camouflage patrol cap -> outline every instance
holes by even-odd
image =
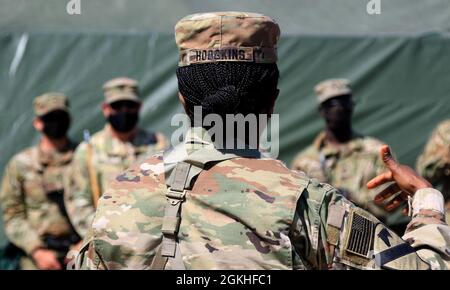
[[[280,34],[280,29],[277,23],[270,17],[255,13],[239,12],[213,12],[209,13],[202,13],[190,15],[185,17],[178,22],[175,27],[175,36],[180,55],[179,62],[179,66],[186,66],[192,64],[225,61],[232,61],[262,63],[275,63],[277,60],[277,44]]]
[[[332,98],[347,95],[351,95],[352,91],[349,85],[349,80],[345,79],[330,79],[321,82],[315,86],[314,90],[318,100],[320,104]]]
[[[35,115],[38,117],[40,117],[49,113],[57,110],[61,110],[65,111],[69,114],[69,105],[68,98],[64,94],[55,92],[50,92],[36,97],[33,102]]]
[[[104,83],[103,88],[105,98],[105,102],[109,104],[113,103],[117,101],[127,100],[136,102],[140,103],[141,101],[138,96],[139,95],[138,90],[138,82],[133,79],[125,77],[118,77],[120,78],[115,78],[108,81]]]

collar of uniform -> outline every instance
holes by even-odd
[[[207,130],[201,127],[190,127],[186,133],[186,137],[184,142],[187,153],[190,154],[195,151],[199,149],[206,148],[215,148],[214,144],[210,135]]]
[[[186,133],[184,143],[179,144],[165,151],[163,155],[166,178],[169,176],[176,164],[181,161],[194,156],[198,152],[196,151],[207,149],[204,151],[199,153],[204,163],[208,162],[208,157],[215,156],[209,161],[216,160],[224,160],[229,158],[222,159],[222,157],[233,155],[236,157],[255,158],[261,158],[261,153],[256,149],[222,149],[221,146],[216,146],[207,130],[201,127],[190,127]],[[195,161],[201,163],[202,161]],[[218,155],[220,157],[216,159]],[[220,151],[220,153],[216,153]]]
[[[225,143],[221,144],[213,141],[212,140],[211,136],[207,130],[201,127],[192,127],[187,130],[185,141],[185,145],[186,149],[189,154],[199,149],[210,148],[214,148],[226,152],[243,152],[258,151],[258,149],[226,149],[226,140],[221,140]],[[233,144],[234,144],[239,148],[245,148],[247,147],[243,141],[236,139]]]
[[[326,134],[323,130],[316,138],[314,141],[314,145],[318,151],[323,153],[325,157],[341,155],[342,156],[348,156],[357,151],[361,151],[363,148],[362,136],[358,133],[354,132],[351,140],[345,144],[340,146],[337,146],[327,143],[326,138]]]
[[[315,148],[319,151],[324,147],[325,139],[325,135],[326,137],[325,131],[323,131],[318,134],[313,142]]]
[[[226,148],[226,140],[220,140],[224,143],[219,143],[212,141],[211,136],[207,130],[201,127],[190,127],[187,132],[184,144],[185,152],[190,155],[196,151],[203,149],[214,149],[218,151],[222,152],[222,154],[233,154],[244,157],[249,158],[270,158],[269,154],[260,152],[259,149],[253,148],[255,149],[247,148],[250,147],[240,140],[236,139],[232,144],[238,148]]]
[[[192,127],[187,130],[185,135],[184,142],[172,147],[164,152],[164,163],[166,168],[166,172],[170,171],[174,167],[176,163],[184,159],[189,155],[200,149],[205,148],[215,148],[208,131],[201,127]]]
[[[146,147],[143,141],[146,138],[141,138],[145,132],[139,128],[138,129],[135,136],[131,142],[123,142],[117,138],[113,136],[113,135],[109,126],[106,124],[103,130],[104,138],[103,144],[105,152],[109,155],[114,156],[128,156],[131,154],[138,154],[146,151],[147,145]]]
[[[208,148],[212,149],[215,148],[208,131],[201,127],[192,127],[187,130],[185,135],[184,142],[172,147],[164,152],[163,156],[164,162],[165,173],[167,178],[175,167],[177,163],[185,159],[196,151],[203,148]]]
[[[40,146],[38,144],[36,147],[37,160],[38,160],[40,165],[44,166],[54,166],[63,165],[68,163],[72,161],[73,156],[73,152],[75,147],[74,143],[72,141],[68,140],[67,146],[62,150],[61,151],[55,150],[45,152],[41,150]]]

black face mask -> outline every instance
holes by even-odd
[[[347,128],[351,126],[351,121],[352,111],[350,110],[345,109],[337,107],[336,108],[332,108],[326,111],[325,116],[326,123],[327,123],[330,128],[335,129],[343,129]]]
[[[131,113],[129,112],[122,112],[124,111],[120,112],[109,115],[108,120],[112,127],[119,132],[123,133],[128,132],[135,128],[136,125],[138,121],[138,113],[136,112]]]
[[[326,122],[332,130],[341,131],[346,129],[351,128],[351,121],[353,110],[353,102],[349,96],[345,96],[341,97],[335,98],[329,100],[322,104],[321,109]]]
[[[59,139],[65,137],[69,128],[70,124],[70,117],[68,113],[63,111],[55,111],[40,117],[44,124],[43,133],[51,139]]]

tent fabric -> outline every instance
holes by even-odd
[[[70,0],[0,0],[0,30],[15,31],[95,31],[103,32],[112,31],[128,32],[133,31],[143,32],[154,31],[172,33],[174,24],[183,16],[197,12],[224,11],[250,11],[271,15],[280,25],[284,34],[303,35],[377,35],[382,34],[415,35],[433,32],[450,33],[450,16],[448,0],[223,0],[219,1],[215,0],[80,0],[81,15],[69,15],[66,11],[66,7]],[[367,13],[367,5],[372,1],[380,2],[380,14],[371,15]]]
[[[324,14],[326,0],[320,1],[282,1],[276,6],[273,1],[247,1],[232,10],[251,10],[271,14],[271,8],[286,30],[279,43],[280,95],[274,112],[280,115],[280,158],[289,164],[296,153],[307,146],[324,125],[317,112],[317,105],[313,92],[314,85],[323,79],[335,77],[351,79],[356,103],[354,125],[358,132],[376,137],[391,145],[399,160],[409,165],[413,165],[432,130],[441,120],[450,118],[450,47],[448,2],[435,0],[418,1],[412,6],[410,0],[382,0],[387,24],[382,25],[380,20],[359,16],[347,1],[341,0],[348,11],[338,5],[332,14]],[[83,129],[89,129],[93,133],[103,127],[104,121],[99,107],[103,101],[101,87],[104,81],[117,76],[128,76],[139,80],[144,103],[140,123],[145,128],[164,132],[168,136],[178,128],[170,126],[171,116],[183,111],[178,102],[175,72],[178,56],[172,31],[173,24],[184,15],[199,10],[229,10],[230,3],[213,5],[213,1],[176,1],[171,9],[163,8],[163,1],[152,1],[154,9],[143,12],[138,8],[147,7],[144,0],[126,1],[81,0],[83,10],[80,16],[55,16],[50,13],[62,5],[50,0],[52,10],[40,0],[31,2],[20,0],[0,0],[0,108],[1,112],[0,133],[0,176],[7,161],[17,152],[36,143],[39,137],[32,127],[33,112],[31,103],[34,97],[48,91],[61,91],[69,96],[73,120],[69,136],[81,142]],[[410,19],[414,9],[423,12],[418,25],[396,20],[395,15],[403,19]],[[91,8],[100,11],[101,6],[106,10],[97,18],[89,13]],[[149,20],[142,14],[157,15],[159,8],[165,11],[154,20]],[[289,7],[306,7],[297,11],[301,17],[295,17]],[[42,14],[32,12],[40,7],[38,3],[42,5]],[[380,28],[377,33],[370,33],[372,27]],[[0,244],[6,240],[0,230]],[[339,28],[334,25],[337,21],[343,24]],[[126,16],[137,14],[132,20]],[[387,8],[393,6],[393,13]],[[118,13],[125,10],[127,15]]]
[[[450,39],[435,35],[426,37],[317,37],[311,36],[295,37],[291,36],[283,37],[279,46],[280,88],[281,92],[275,110],[280,116],[281,153],[279,157],[288,162],[298,150],[310,142],[323,125],[317,113],[317,105],[312,88],[318,81],[333,77],[343,77],[351,80],[357,104],[354,118],[356,131],[375,136],[392,145],[401,161],[412,165],[431,130],[439,121],[448,117],[450,110],[449,94],[450,85],[448,81],[450,57],[445,52],[450,49]],[[38,141],[38,135],[31,126],[33,116],[32,101],[35,96],[48,91],[61,91],[69,96],[74,123],[69,134],[79,141],[82,136],[82,130],[86,128],[93,132],[98,130],[105,124],[99,106],[103,100],[101,88],[104,81],[117,76],[124,75],[139,79],[144,102],[141,124],[145,127],[163,131],[169,135],[175,129],[169,127],[172,115],[181,112],[177,96],[177,83],[175,75],[178,54],[172,35],[159,33],[149,34],[129,34],[39,33],[24,34],[14,33],[0,35],[1,63],[2,70],[0,80],[2,86],[0,104],[2,109],[0,166],[2,167],[13,153]],[[21,42],[24,46],[19,63],[15,63]]]

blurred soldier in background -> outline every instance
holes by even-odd
[[[426,146],[424,151],[417,161],[417,169],[419,173],[431,182],[435,186],[440,189],[443,194],[446,201],[446,219],[448,224],[450,221],[450,119],[443,122],[436,128]]]
[[[66,184],[69,193],[66,197],[66,204],[69,216],[75,228],[80,236],[84,237],[92,221],[97,202],[102,192],[108,190],[109,181],[114,178],[133,163],[148,155],[165,149],[167,141],[161,133],[148,132],[138,127],[139,112],[141,107],[141,102],[139,98],[137,81],[127,78],[117,78],[106,82],[103,86],[105,101],[102,105],[103,114],[108,123],[103,129],[91,137],[85,135],[85,141],[80,144],[75,153],[72,171]]]
[[[310,177],[315,178],[320,182],[328,183],[340,189],[345,196],[359,206],[374,214],[384,222],[388,214],[386,210],[374,204],[373,200],[375,193],[367,189],[366,184],[369,180],[381,173],[385,168],[379,155],[379,151],[382,145],[380,141],[374,138],[360,135],[354,132],[352,125],[352,116],[354,108],[354,102],[352,96],[352,91],[349,85],[349,81],[344,79],[329,79],[316,85],[315,90],[319,104],[319,112],[325,121],[325,130],[318,135],[313,143],[294,158],[292,165],[292,169],[303,171]]]
[[[378,203],[389,198],[397,191],[402,191],[402,195],[397,196],[385,206],[397,207],[404,202],[404,198],[412,195],[412,220],[403,240],[372,215],[347,201],[334,187],[310,179],[301,172],[290,170],[279,160],[264,157],[254,148],[223,150],[206,126],[202,126],[203,119],[195,113],[195,107],[200,106],[203,111],[223,117],[227,114],[265,114],[271,116],[278,93],[277,43],[280,35],[279,25],[270,18],[260,14],[240,12],[218,12],[189,15],[178,22],[175,29],[180,58],[177,74],[180,100],[193,123],[183,143],[169,151],[155,155],[135,164],[112,182],[109,189],[100,200],[91,229],[77,258],[77,268],[94,269],[318,269],[341,268],[374,269],[436,269],[449,267],[450,254],[448,237],[450,229],[443,221],[443,200],[440,192],[431,188],[429,183],[410,169],[395,162],[386,145],[381,152],[389,170],[370,182],[371,188],[395,179],[396,183],[377,195]],[[235,144],[239,134],[225,135],[225,144]],[[250,131],[246,130],[247,136],[240,140],[252,141]],[[227,133],[227,123],[220,129]]]
[[[70,247],[78,242],[79,238],[72,227],[67,216],[64,206],[63,176],[67,175],[76,145],[67,137],[70,121],[67,96],[57,93],[48,93],[36,98],[34,104],[35,118],[33,122],[34,128],[42,134],[39,144],[23,151],[13,157],[6,167],[1,190],[0,200],[2,208],[6,234],[10,242],[24,252],[21,264],[21,269],[62,269],[64,265],[64,258]]]

